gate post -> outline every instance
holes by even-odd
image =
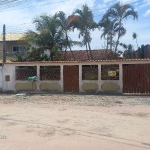
[[[64,92],[64,83],[63,70],[64,65],[60,64],[60,75],[61,79],[60,83],[61,85],[61,91]]]
[[[79,64],[79,92],[80,92],[84,91],[82,89],[82,64]]]
[[[119,81],[120,91],[119,89],[120,93],[123,93],[123,64],[121,64],[123,63],[119,64]]]
[[[99,91],[102,91],[101,87],[102,83],[101,76],[101,64],[98,64],[98,81]]]
[[[39,64],[35,67],[37,67],[37,82],[36,80],[37,87],[37,91],[40,91],[40,65]]]

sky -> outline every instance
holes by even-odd
[[[21,2],[15,3],[10,3],[6,5],[0,5],[0,31],[2,35],[3,25],[4,23],[6,26],[6,33],[20,33],[24,32],[28,30],[33,30],[35,27],[33,23],[32,23],[34,18],[39,15],[44,14],[52,15],[59,11],[63,11],[68,15],[72,14],[73,11],[78,8],[79,9],[83,6],[81,5],[87,4],[93,12],[95,22],[99,22],[104,14],[108,9],[111,6],[117,2],[119,1],[115,0],[22,0]],[[132,37],[133,32],[136,32],[138,35],[138,44],[139,46],[143,44],[146,45],[146,44],[150,44],[150,0],[121,0],[120,2],[124,4],[131,4],[138,13],[138,20],[134,20],[131,18],[123,22],[125,27],[127,31],[126,35],[121,38],[120,42],[127,44],[132,44],[134,47],[134,49],[137,49],[136,42]],[[92,39],[91,46],[92,49],[103,49],[106,45],[104,40],[100,38],[101,36],[101,31],[99,30],[94,30],[96,31],[91,31],[91,35]],[[76,29],[74,32],[70,32],[69,34],[72,39],[72,40],[81,41],[78,37],[79,32]],[[73,47],[74,50],[81,50],[85,49],[85,47]]]

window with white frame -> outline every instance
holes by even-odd
[[[22,52],[26,50],[26,46],[24,45],[15,45],[17,46],[12,46],[12,52]]]

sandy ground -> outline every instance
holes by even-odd
[[[28,95],[24,96],[8,95],[0,95],[0,150],[121,150],[143,150],[150,149],[150,97],[140,97],[118,96],[85,95],[65,95]]]

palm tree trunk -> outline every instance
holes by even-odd
[[[108,51],[108,33],[107,36],[107,44],[106,48]]]
[[[118,35],[118,36],[115,49],[115,56],[116,58],[116,54],[119,43],[120,35],[120,29]],[[120,18],[119,24],[119,28],[121,28],[121,20]]]
[[[66,60],[66,56],[67,46],[65,49],[65,53],[63,59]]]
[[[87,42],[86,45],[86,49],[88,60],[90,60],[90,58],[88,53]]]
[[[69,43],[69,48],[73,58],[75,61],[75,57],[72,50],[71,51],[71,47]]]
[[[88,45],[90,54],[91,60],[93,60],[93,57],[90,45],[89,41],[88,43],[87,41]]]
[[[110,48],[112,51],[112,33],[110,36]]]
[[[118,33],[118,38],[117,39],[115,48],[114,59],[116,58],[116,54],[119,43],[119,38],[120,38],[119,34],[121,33]]]
[[[138,51],[138,45],[137,38],[136,39],[137,49]]]
[[[67,31],[66,33],[66,37],[69,48],[73,58],[75,61],[75,57],[71,49],[70,43],[68,38]]]

